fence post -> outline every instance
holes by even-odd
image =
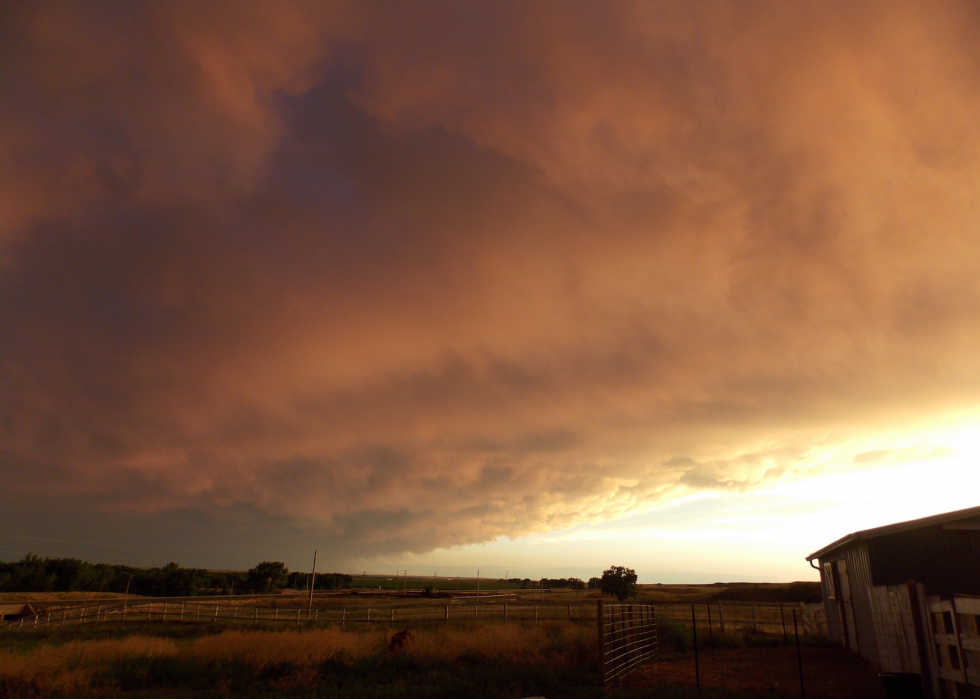
[[[756,604],[753,601],[752,606],[752,623],[753,633],[758,633],[757,614]]]
[[[180,608],[179,617],[179,621],[183,622],[182,621],[183,614],[184,610],[184,603],[181,603]]]
[[[508,620],[508,608],[506,603],[504,603],[503,606],[504,616],[504,618],[505,624]]]
[[[449,619],[449,605],[445,605],[445,622],[448,623]]]
[[[786,621],[782,602],[780,602],[779,605],[781,620],[784,636],[784,647],[788,649],[788,637]]]
[[[258,609],[256,605],[253,611],[253,624],[257,624],[257,613]]]
[[[371,620],[371,610],[370,606],[367,610],[367,623],[369,624]]]
[[[300,624],[300,619],[301,609],[297,607],[296,620],[296,627],[298,628]]]
[[[214,621],[216,621],[218,617],[218,605],[215,605],[213,620]]]
[[[394,610],[392,607],[390,610],[390,624],[393,624],[394,620]]]
[[[537,603],[534,603],[534,618],[536,624],[538,620],[538,607]]]
[[[709,643],[711,650],[713,656],[715,648],[713,640],[713,628],[711,616],[710,603],[706,604],[707,612],[707,616],[709,635]]]
[[[719,619],[720,631],[724,636],[725,632],[725,628],[722,604],[720,601],[718,604],[718,611]]]
[[[346,622],[346,608],[342,608],[342,630],[344,630]]]
[[[800,694],[801,698],[805,698],[805,693],[803,671],[799,634],[797,620],[797,611],[794,607],[793,612],[793,621],[795,638],[797,655],[800,687]]]
[[[599,680],[600,687],[604,686],[605,676],[605,646],[604,648],[605,640],[603,618],[603,602],[600,598],[597,603],[597,618],[598,640]]]
[[[166,620],[168,608],[168,603],[165,603],[164,608],[162,619],[163,622],[167,621]]]
[[[692,604],[691,607],[694,650],[695,660],[696,682],[697,691],[700,691],[699,655],[698,644],[695,604]]]

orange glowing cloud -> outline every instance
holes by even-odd
[[[220,512],[245,507],[375,551],[427,550],[612,518],[704,489],[747,490],[814,472],[813,452],[837,438],[975,404],[980,396],[980,232],[979,21],[971,5],[620,4],[616,6],[276,3],[116,8],[40,3],[8,12],[0,98],[0,492],[45,503],[84,502],[100,513]]]

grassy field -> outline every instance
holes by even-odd
[[[706,585],[638,585],[638,601],[702,603],[710,601],[805,602],[820,602],[819,582],[799,582],[795,583],[721,583]],[[378,596],[394,599],[402,594],[419,595],[426,586],[433,585],[434,591],[440,598],[452,597],[457,590],[470,595],[476,591],[476,578],[426,578],[412,577],[395,579],[369,576],[365,578],[356,577],[351,590],[346,592],[316,593],[316,599],[343,598],[349,606],[358,603],[358,596],[363,594],[371,598]],[[518,599],[551,601],[560,603],[594,601],[602,597],[598,590],[545,589],[543,597],[540,588],[519,589],[515,584],[500,580],[484,579],[480,581],[480,591],[489,595],[513,594]],[[4,593],[0,601],[39,602],[53,603],[118,599],[120,595],[112,593],[84,592],[46,592],[42,593]],[[288,590],[281,594],[269,596],[270,604],[301,605],[305,599],[305,592]],[[130,594],[129,599],[151,599]]]
[[[650,682],[599,690],[594,618],[597,590],[495,590],[481,581],[481,593],[515,595],[481,600],[480,608],[491,616],[507,602],[513,608],[533,603],[561,616],[570,604],[577,619],[581,609],[585,623],[564,621],[472,623],[464,618],[474,599],[453,601],[454,591],[434,597],[405,596],[389,589],[317,597],[314,602],[321,621],[342,609],[355,616],[370,607],[382,614],[411,608],[458,609],[461,617],[448,624],[401,621],[371,625],[351,623],[344,629],[326,624],[281,624],[210,621],[205,613],[199,622],[133,621],[0,630],[0,697],[88,696],[167,697],[249,696],[262,697],[529,697],[600,697],[629,699],[650,696]],[[639,600],[662,602],[702,602],[727,596],[739,599],[758,594],[762,600],[799,593],[788,586],[746,585],[706,586],[640,586]],[[662,660],[677,670],[664,677],[684,676],[692,655],[689,629],[664,618],[661,632]],[[688,683],[673,680],[656,683],[656,696],[725,698],[793,696],[770,689],[708,689],[698,694]],[[240,609],[246,622],[257,606],[260,616],[274,607],[291,620],[298,609],[305,620],[306,596],[298,594],[284,594],[255,599],[222,598]],[[17,595],[43,608],[103,598],[89,593]],[[780,646],[776,638],[716,634],[719,647],[738,649]],[[388,641],[394,632],[407,628],[416,636],[402,652],[388,652]],[[129,597],[134,606],[151,600]]]
[[[0,697],[81,696],[172,697],[238,696],[265,697],[494,697],[510,699],[533,696],[629,699],[650,696],[649,685],[598,689],[594,626],[573,623],[432,625],[412,629],[414,637],[402,651],[389,652],[388,641],[398,628],[375,627],[344,631],[334,627],[307,631],[242,629],[214,624],[129,623],[45,628],[30,632],[9,632],[0,636]],[[711,689],[700,693],[681,682],[657,685],[657,697],[760,697],[793,696],[772,691]],[[689,654],[668,648],[663,662],[684,662]]]

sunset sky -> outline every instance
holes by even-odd
[[[974,2],[356,2],[5,3],[0,8],[0,560],[31,552],[129,564],[246,568],[268,558],[307,571],[315,548],[323,570],[589,577],[614,564],[634,567],[643,582],[816,579],[803,557],[849,531],[980,504],[980,7]]]

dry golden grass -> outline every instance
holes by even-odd
[[[232,661],[258,666],[289,662],[298,666],[315,664],[339,654],[355,659],[386,650],[391,633],[388,629],[373,629],[345,632],[332,628],[307,632],[292,632],[268,633],[245,631],[229,631],[192,641],[180,651],[199,660]],[[473,654],[495,659],[516,662],[539,662],[548,654],[554,655],[555,649],[572,648],[577,644],[594,642],[594,630],[574,624],[553,624],[530,627],[513,624],[475,624],[469,627],[439,627],[413,631],[413,639],[403,651],[423,657],[453,660],[463,655]]]
[[[235,661],[256,667],[287,662],[297,665],[308,665],[317,663],[342,653],[351,657],[362,657],[384,649],[385,633],[379,629],[361,632],[342,632],[338,629],[329,628],[307,632],[288,631],[279,632],[227,631],[192,641],[181,650],[182,654],[206,661]]]
[[[418,634],[408,651],[422,656],[454,660],[462,655],[473,654],[499,660],[529,663],[543,662],[548,654],[552,657],[563,649],[572,649],[583,643],[594,644],[595,629],[575,624],[561,623],[535,626],[523,626],[515,624],[495,624],[475,625],[470,628],[453,627],[436,629]]]
[[[76,693],[89,687],[93,676],[106,663],[128,657],[147,657],[171,655],[177,652],[176,643],[167,639],[137,636],[120,639],[77,642],[72,642],[61,645],[45,645],[29,653],[0,652],[0,687],[20,687],[38,695]]]
[[[294,668],[292,681],[299,681],[320,663],[337,655],[354,659],[385,652],[392,630],[385,627],[343,632],[338,628],[304,631],[271,632],[230,630],[210,636],[184,641],[135,635],[118,639],[69,642],[61,645],[47,644],[25,653],[0,651],[0,688],[19,688],[20,693],[40,695],[85,692],[114,663],[127,659],[170,658],[208,664],[236,663],[259,669],[270,666],[288,664]],[[593,643],[594,629],[574,624],[558,623],[530,627],[513,624],[480,624],[412,630],[413,638],[401,652],[425,658],[453,660],[465,655],[478,655],[492,660],[525,663],[574,661],[577,653]]]

